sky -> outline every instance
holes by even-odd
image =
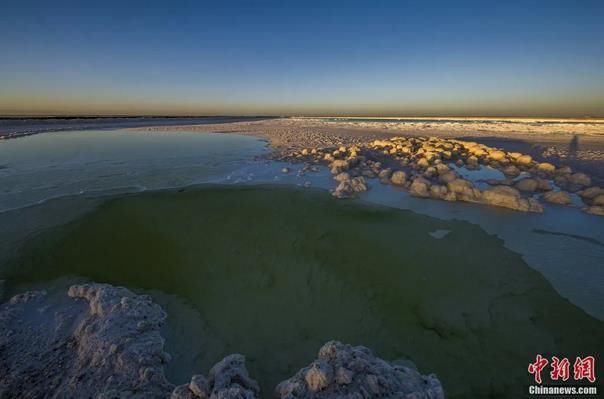
[[[330,115],[401,116],[501,116],[604,117],[604,0],[495,1],[352,1],[309,0],[245,1],[48,1],[3,1],[0,12],[0,115]]]

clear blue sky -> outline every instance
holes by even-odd
[[[0,114],[330,114],[387,115],[481,115],[604,116],[604,0],[526,1],[241,1],[34,1],[4,1],[0,11]]]

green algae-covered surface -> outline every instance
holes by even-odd
[[[250,374],[260,382],[266,398],[274,386],[314,359],[321,344],[332,339],[368,347],[386,360],[411,359],[423,373],[435,372],[441,380],[448,397],[524,397],[532,380],[526,369],[536,354],[562,357],[599,356],[604,348],[604,323],[593,318],[557,294],[541,275],[527,266],[520,256],[504,248],[502,241],[467,222],[445,221],[405,211],[376,207],[354,201],[337,201],[324,192],[264,187],[209,187],[192,190],[146,193],[111,199],[86,215],[66,225],[49,229],[26,241],[13,260],[3,267],[2,274],[11,289],[70,275],[151,293],[169,312],[166,349],[175,356],[167,371],[173,383],[185,382],[192,373],[207,373],[209,367],[223,356],[237,351],[246,355]],[[428,234],[437,230],[450,231],[440,239]]]

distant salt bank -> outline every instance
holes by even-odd
[[[377,120],[408,121],[416,121],[420,120],[433,121],[469,121],[510,122],[535,123],[541,122],[548,123],[570,122],[583,123],[604,123],[604,118],[592,118],[588,117],[582,118],[567,118],[545,117],[492,117],[478,116],[474,117],[470,116],[465,117],[455,116],[368,116],[356,115],[358,116],[307,116],[295,117],[299,119],[317,120],[331,119],[344,121],[351,120],[369,120],[373,121]]]
[[[434,127],[426,120],[406,119],[389,122],[374,119],[330,118],[289,118],[266,121],[201,126],[171,127],[176,130],[213,129],[224,132],[237,132],[265,137],[271,144],[273,151],[269,158],[311,164],[323,164],[329,167],[339,183],[334,192],[335,197],[349,197],[367,190],[366,178],[379,178],[382,183],[389,183],[404,187],[418,197],[475,202],[524,211],[539,212],[543,210],[540,201],[562,205],[578,205],[577,201],[568,193],[579,193],[586,212],[596,215],[604,215],[604,189],[597,186],[604,181],[604,123],[572,123],[559,120],[543,123],[531,118],[527,121],[459,118],[453,120],[434,118],[438,125]],[[539,154],[529,154],[509,148],[503,138],[512,133],[531,138],[545,132],[561,142],[571,136],[566,153],[553,147]],[[474,170],[487,166],[502,171],[501,179],[484,179],[492,188],[484,191],[460,175],[463,169]],[[583,150],[578,138],[572,135],[578,133],[594,136],[600,150]],[[476,142],[470,137],[455,139],[449,136],[458,129],[476,136]],[[496,134],[501,140],[489,138],[491,146],[479,142],[486,132]],[[405,135],[410,125],[415,129],[413,133]],[[545,154],[552,155],[547,163],[543,160]],[[569,165],[582,167],[587,170],[575,170]],[[432,136],[432,128],[438,129],[439,134]],[[421,128],[421,135],[415,135],[417,128]],[[385,134],[380,129],[391,130]],[[538,192],[546,192],[537,198]]]
[[[357,145],[378,139],[383,139],[395,136],[452,138],[474,141],[494,147],[499,147],[508,151],[527,153],[537,160],[550,162],[559,165],[563,163],[589,174],[604,184],[604,119],[583,119],[511,118],[398,118],[394,119],[342,118],[317,118],[293,117],[275,119],[214,124],[179,126],[169,126],[166,130],[232,133],[262,137],[269,141],[276,155],[280,156],[308,148],[336,148],[342,145],[346,146]],[[139,128],[135,130],[163,130],[161,126]]]
[[[196,124],[219,123],[242,121],[258,120],[258,117],[233,116],[183,117],[62,117],[58,116],[56,117],[0,117],[0,139],[6,139],[22,137],[39,133],[63,131],[105,129],[116,129],[149,126],[162,126]],[[265,116],[260,119],[266,119]]]

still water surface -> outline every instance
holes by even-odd
[[[424,372],[437,372],[450,397],[479,397],[512,394],[526,382],[526,365],[535,351],[556,354],[599,351],[604,340],[603,307],[604,226],[602,220],[573,209],[548,207],[543,215],[517,213],[470,204],[420,200],[376,181],[362,199],[368,202],[333,200],[324,190],[291,189],[306,182],[319,189],[333,187],[328,171],[303,175],[299,165],[290,165],[291,174],[281,174],[284,164],[255,159],[267,151],[264,141],[236,135],[116,131],[87,131],[38,135],[0,142],[0,279],[5,279],[6,295],[38,287],[60,289],[76,281],[88,280],[123,285],[152,295],[170,314],[164,334],[168,351],[176,357],[166,371],[173,382],[184,382],[192,373],[202,372],[229,352],[246,353],[253,376],[260,381],[267,398],[273,385],[309,362],[323,342],[332,339],[367,345],[387,359],[411,359]],[[474,174],[483,178],[493,172],[487,170]],[[168,187],[175,188],[158,192],[142,192]]]

